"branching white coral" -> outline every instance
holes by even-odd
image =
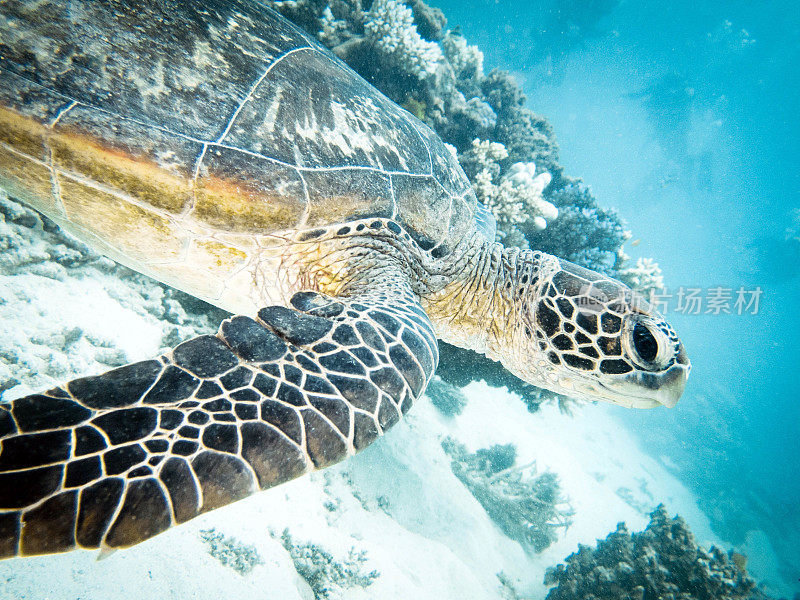
[[[551,175],[547,173],[536,174],[536,165],[532,162],[519,162],[512,165],[509,171],[502,179],[499,187],[501,200],[513,206],[521,205],[524,212],[523,220],[532,219],[536,228],[540,230],[545,229],[548,221],[556,220],[559,210],[551,203],[543,199],[542,195],[544,190],[551,181]]]
[[[476,170],[473,184],[478,197],[488,208],[493,208],[493,201],[498,193],[495,181],[500,172],[499,161],[503,160],[509,156],[504,144],[476,139],[472,142],[471,157],[476,163]],[[493,209],[493,214],[498,218],[497,211]]]
[[[618,273],[621,280],[632,288],[642,293],[645,297],[649,297],[654,293],[664,290],[664,280],[662,272],[657,262],[651,258],[638,258],[635,266],[620,269]],[[622,259],[627,261],[627,257],[623,252]]]
[[[335,18],[329,4],[324,10],[320,18],[321,29],[318,33],[318,38],[326,44],[335,44],[339,39],[340,35],[348,29],[348,23],[344,20],[339,20]]]
[[[473,79],[480,80],[483,76],[483,69],[484,55],[476,45],[468,45],[464,37],[448,31],[442,41],[442,48],[457,77],[467,79]]]
[[[478,165],[474,185],[478,197],[492,212],[497,220],[501,230],[507,231],[512,227],[517,227],[528,221],[532,221],[535,227],[540,230],[546,228],[548,222],[557,218],[558,210],[554,205],[543,198],[543,191],[551,181],[550,173],[536,174],[536,165],[531,162],[521,162],[513,164],[506,174],[500,177],[500,167],[498,163],[508,157],[507,149],[500,143],[477,140],[473,140],[472,154]]]
[[[377,570],[367,572],[363,569],[368,560],[365,551],[357,552],[353,547],[345,559],[339,561],[330,553],[313,543],[297,543],[286,528],[280,537],[280,541],[289,554],[299,575],[310,585],[316,599],[320,600],[324,599],[337,600],[345,597],[345,591],[351,588],[367,588],[381,575]]]
[[[434,74],[443,57],[441,49],[436,43],[426,41],[420,36],[414,23],[412,9],[397,0],[375,0],[370,10],[365,13],[364,27],[366,36],[380,52],[394,58],[399,68],[422,79]]]

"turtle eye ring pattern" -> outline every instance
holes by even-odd
[[[668,334],[661,329],[656,323],[652,323],[645,319],[634,319],[626,328],[624,339],[630,359],[640,368],[649,371],[658,371],[667,367],[673,357],[670,351],[672,347]]]

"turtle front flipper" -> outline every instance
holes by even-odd
[[[217,335],[193,338],[157,359],[130,364],[98,376],[82,378],[40,394],[0,404],[0,558],[60,552],[75,548],[124,547],[133,545],[200,514],[340,460],[364,448],[401,417],[424,390],[438,363],[436,340],[427,317],[410,293],[368,295],[335,300],[312,292],[300,292],[291,299],[294,309],[277,306],[263,308],[255,319],[238,315],[223,322]]]

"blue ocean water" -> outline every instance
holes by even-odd
[[[561,148],[561,158],[569,174],[582,177],[602,205],[617,207],[640,244],[627,250],[633,256],[652,256],[661,264],[668,288],[667,312],[682,336],[694,364],[687,393],[674,411],[627,412],[623,415],[651,453],[674,460],[684,481],[696,492],[718,535],[741,544],[755,531],[763,530],[777,555],[782,576],[789,585],[800,586],[800,401],[798,392],[800,280],[800,101],[800,11],[789,2],[638,2],[554,0],[532,3],[525,0],[435,1],[450,21],[485,52],[487,71],[494,67],[509,69],[524,83],[529,107],[551,121]],[[700,315],[677,310],[680,289],[701,289]],[[730,294],[731,314],[716,314],[708,299],[715,294]],[[738,311],[735,302],[740,288],[749,300],[760,293],[760,306]]]

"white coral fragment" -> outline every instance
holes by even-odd
[[[484,75],[483,71],[484,55],[482,51],[475,45],[469,45],[461,35],[455,34],[449,30],[442,41],[442,48],[447,59],[454,71],[457,77],[465,79],[471,79],[480,80]]]
[[[661,291],[665,288],[663,275],[659,265],[653,258],[638,258],[635,266],[619,269],[619,278],[632,288],[638,291],[648,297],[655,292]]]
[[[517,197],[540,217],[546,221],[555,220],[558,216],[558,210],[555,205],[543,199],[542,195],[544,190],[549,184],[552,178],[549,173],[542,173],[536,176],[536,165],[532,162],[519,162],[512,165],[509,171],[503,178],[501,182],[501,189],[507,181],[510,185],[510,193]]]
[[[414,23],[412,9],[397,0],[375,0],[370,10],[365,13],[364,27],[366,36],[380,52],[394,58],[399,68],[422,79],[434,74],[443,58],[442,50],[436,43],[426,41],[420,36]]]
[[[539,230],[546,228],[548,222],[555,220],[559,216],[557,207],[543,198],[543,192],[552,179],[549,173],[536,174],[536,165],[532,162],[520,162],[513,164],[502,177],[497,177],[501,170],[499,162],[509,157],[507,150],[503,144],[475,139],[471,151],[478,164],[474,185],[477,196],[492,212],[497,220],[501,230],[509,231],[513,227],[517,227],[528,221],[532,222],[535,228]]]
[[[336,19],[332,12],[330,5],[327,5],[320,18],[321,29],[318,33],[318,38],[326,44],[333,44],[337,43],[339,36],[347,30],[348,26],[347,21]]]

